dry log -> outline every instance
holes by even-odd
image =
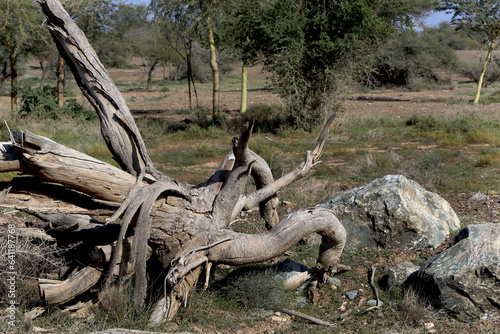
[[[39,292],[42,299],[46,305],[58,305],[66,303],[94,286],[98,281],[101,276],[101,272],[95,268],[89,267],[84,268],[70,278],[64,281],[47,280],[39,279]]]
[[[146,289],[156,282],[165,282],[164,292],[155,320],[159,322],[172,318],[194,288],[203,267],[221,263],[233,265],[251,264],[271,259],[281,255],[307,234],[318,233],[323,237],[314,273],[323,278],[335,270],[346,239],[346,232],[331,210],[317,208],[299,211],[278,222],[276,212],[277,192],[291,183],[305,176],[319,161],[326,139],[327,130],[333,118],[329,120],[319,138],[314,150],[306,153],[305,159],[295,170],[275,181],[265,161],[248,148],[252,127],[248,126],[234,142],[232,153],[228,154],[215,173],[208,181],[197,186],[182,184],[156,171],[152,165],[143,142],[123,98],[114,85],[83,34],[74,23],[57,0],[38,0],[47,18],[47,24],[60,52],[68,63],[82,91],[96,109],[101,121],[101,131],[113,155],[123,169],[115,168],[81,153],[25,131],[12,133],[12,143],[4,150],[7,162],[18,160],[6,167],[0,162],[0,170],[11,170],[13,166],[40,179],[60,184],[91,199],[84,205],[78,201],[73,209],[91,209],[95,199],[103,201],[106,208],[119,207],[106,224],[95,223],[88,217],[45,215],[59,244],[80,241],[88,254],[94,245],[115,245],[110,254],[101,254],[101,258],[107,269],[101,292],[103,297],[117,283],[114,274],[118,264],[120,279],[134,278],[134,300],[139,308],[144,305]],[[99,280],[101,273],[95,268],[87,267],[63,282],[40,281],[40,293],[47,304],[61,304],[86,291]],[[258,206],[271,230],[257,235],[238,233],[228,228],[234,217],[242,210],[248,210]],[[258,189],[253,193],[243,195],[249,178],[254,178]],[[49,213],[76,213],[68,207],[58,211],[52,203]],[[62,201],[72,200],[73,196],[55,197]],[[26,192],[30,198],[40,193]],[[90,264],[90,257],[83,260]]]
[[[35,135],[27,131],[13,131],[12,149],[18,151],[22,156],[20,170],[45,180],[62,184],[83,192],[96,198],[111,202],[121,203],[135,183],[135,177],[124,171],[77,151],[56,143],[44,137]],[[0,169],[0,173],[6,171]]]

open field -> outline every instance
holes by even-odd
[[[300,181],[280,194],[283,215],[296,208],[316,205],[348,189],[363,185],[376,178],[388,174],[403,174],[447,199],[460,217],[463,226],[471,223],[500,222],[500,103],[471,106],[475,85],[454,74],[450,74],[453,83],[449,89],[412,92],[401,90],[358,90],[342,96],[343,107],[331,130],[322,162],[307,179]],[[211,83],[197,84],[199,108],[189,112],[187,84],[164,81],[160,70],[156,73],[154,90],[145,92],[145,72],[140,69],[110,69],[110,73],[125,97],[143,134],[153,162],[162,171],[175,178],[196,184],[210,176],[231,147],[232,130],[212,128],[207,129],[192,125],[183,131],[173,131],[173,124],[185,126],[191,121],[209,116],[211,101]],[[353,271],[336,274],[343,284],[337,289],[326,289],[318,299],[301,311],[338,324],[334,333],[431,333],[423,324],[432,322],[437,333],[499,333],[500,321],[494,320],[466,324],[429,309],[417,301],[403,300],[398,291],[380,292],[384,307],[374,312],[360,313],[358,304],[362,298],[373,299],[367,276],[372,265],[377,267],[377,278],[381,278],[384,266],[407,260],[419,264],[447,245],[443,245],[440,249],[415,252],[404,249],[347,249],[341,258],[343,262],[353,267]],[[282,315],[274,319],[269,312],[250,310],[230,302],[214,290],[204,291],[199,290],[174,322],[160,328],[165,331],[187,331],[203,333],[329,333],[333,331]],[[0,112],[13,129],[27,129],[111,163],[110,155],[101,139],[97,122],[66,119],[43,122],[9,115],[9,97],[0,96]],[[277,178],[299,164],[307,149],[312,149],[317,133],[283,129],[277,133],[255,133],[250,147],[267,160]],[[34,322],[39,327],[54,328],[57,333],[81,332],[111,326],[135,326],[145,328],[145,324],[103,315],[105,320],[88,319],[79,325],[55,313]],[[255,109],[262,105],[274,106],[281,100],[269,90],[265,75],[256,67],[249,71],[249,107]],[[226,118],[237,118],[239,103],[239,78],[236,70],[222,80],[221,105]],[[308,266],[313,266],[317,250],[306,245],[298,245],[287,256]],[[247,222],[234,226],[243,230],[261,230],[264,226],[254,211],[241,218]],[[40,73],[37,68],[27,67],[24,76],[35,83]],[[67,87],[71,97],[88,106],[72,83]],[[347,301],[342,292],[358,289],[361,294],[353,301]],[[483,90],[483,96],[494,95],[500,88],[494,85]],[[488,196],[478,201],[472,200],[472,195],[480,191]],[[1,137],[8,141],[7,129],[3,128]],[[225,274],[229,268],[221,268],[221,274]]]

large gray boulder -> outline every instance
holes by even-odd
[[[321,206],[332,209],[344,226],[348,234],[347,247],[401,247],[413,249],[435,248],[443,242],[452,229],[456,231],[460,229],[460,221],[448,202],[436,194],[426,190],[417,183],[400,175],[388,175],[371,182],[365,186],[348,191]]]
[[[479,319],[500,318],[500,224],[489,223],[485,224],[470,225],[463,229],[457,236],[454,245],[446,250],[437,254],[422,265],[420,269],[409,277],[404,284],[406,288],[410,287],[425,297],[436,307],[444,309],[461,320],[469,322]]]

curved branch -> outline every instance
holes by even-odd
[[[212,262],[234,265],[242,265],[265,261],[281,255],[292,247],[305,236],[312,233],[319,233],[322,237],[319,254],[316,267],[320,273],[326,273],[334,271],[346,242],[347,236],[345,229],[332,211],[321,208],[314,208],[295,212],[287,217],[269,231],[261,234],[242,234],[231,231],[226,232],[234,239],[214,247],[207,252],[208,259]]]
[[[215,199],[213,206],[213,221],[219,226],[225,227],[229,225],[233,213],[233,209],[237,203],[243,191],[256,159],[249,149],[248,146],[253,126],[247,124],[243,130],[239,139],[235,138],[233,141],[233,151],[235,158],[234,166],[226,182]]]
[[[292,171],[270,184],[260,189],[248,196],[240,198],[241,203],[238,203],[242,209],[248,210],[254,207],[260,203],[267,200],[276,194],[280,190],[292,183],[306,176],[313,167],[320,162],[319,159],[322,155],[329,128],[336,116],[334,112],[327,121],[319,137],[316,145],[313,151],[308,151],[304,161]]]

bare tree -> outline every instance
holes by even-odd
[[[264,160],[248,148],[252,126],[247,126],[233,142],[233,150],[225,157],[217,170],[207,181],[195,186],[179,182],[159,172],[153,167],[140,134],[126,104],[83,34],[74,23],[57,0],[39,0],[50,30],[59,50],[71,69],[82,91],[99,114],[102,134],[122,170],[27,131],[12,131],[10,143],[4,143],[0,163],[0,171],[19,170],[36,177],[40,182],[29,181],[31,198],[19,197],[13,190],[2,204],[30,212],[45,220],[52,236],[61,244],[78,244],[73,253],[79,258],[61,281],[39,281],[41,296],[47,305],[65,304],[97,285],[99,295],[85,303],[78,312],[84,312],[112,289],[120,287],[117,282],[133,280],[135,301],[140,309],[147,303],[147,291],[154,291],[154,281],[164,288],[158,297],[153,294],[151,322],[156,323],[172,318],[194,288],[203,269],[208,273],[215,264],[241,265],[265,261],[281,255],[306,235],[315,232],[323,236],[316,267],[306,276],[324,280],[335,271],[346,240],[346,232],[331,210],[319,208],[300,210],[279,221],[276,209],[278,204],[277,191],[305,176],[319,161],[333,116],[326,125],[313,151],[309,151],[301,164],[280,179],[274,180],[269,167]],[[261,234],[237,233],[229,227],[241,210],[248,210],[258,206],[263,218],[272,228]],[[255,180],[257,190],[248,194],[243,193],[249,177]],[[108,217],[105,222],[91,218],[90,213]]]

